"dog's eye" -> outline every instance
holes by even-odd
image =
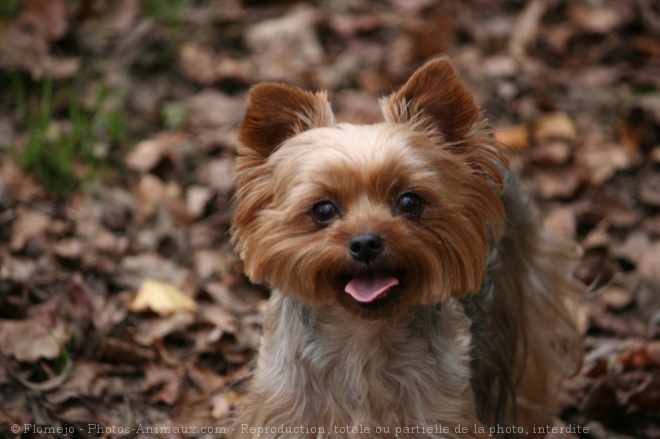
[[[339,212],[336,206],[330,201],[324,200],[316,203],[312,208],[312,217],[315,222],[320,225],[324,226],[328,225],[338,216]]]
[[[421,197],[415,193],[409,192],[401,195],[397,201],[396,206],[396,210],[403,215],[409,218],[417,218],[421,214],[424,207],[424,203]]]

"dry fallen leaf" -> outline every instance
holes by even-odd
[[[641,260],[638,267],[639,274],[645,278],[654,280],[660,286],[660,241],[656,241],[650,248],[641,255]]]
[[[633,165],[633,161],[624,146],[612,142],[604,138],[599,134],[595,134],[586,138],[584,144],[576,151],[576,161],[580,167],[584,170],[589,181],[595,186],[600,185],[613,175],[620,170],[628,169]]]
[[[256,65],[255,72],[258,80],[263,81],[267,80],[276,81],[298,82],[302,81],[305,73],[309,71],[310,67],[321,62],[324,56],[324,51],[316,33],[316,23],[318,19],[319,11],[306,4],[301,4],[283,16],[259,22],[246,28],[244,33],[245,43],[254,54],[253,60]]]
[[[568,205],[568,206],[559,207],[551,210],[543,219],[543,227],[550,235],[564,238],[574,240],[576,233],[576,222],[575,211],[572,206]]]
[[[183,333],[189,326],[193,324],[195,320],[195,316],[190,313],[176,313],[169,316],[152,319],[142,319],[138,325],[136,333],[132,336],[135,342],[142,346],[152,346],[158,341],[170,334],[179,332]]]
[[[633,301],[633,297],[631,293],[624,288],[619,286],[610,286],[598,295],[598,300],[604,303],[611,311],[621,311],[629,307]]]
[[[558,197],[561,198],[567,198],[574,195],[580,183],[577,173],[572,170],[561,169],[556,171],[546,170],[539,170],[536,174],[536,182],[537,189],[542,198],[549,199]]]
[[[112,281],[118,285],[128,289],[137,290],[142,286],[144,279],[156,279],[176,286],[190,296],[192,296],[196,289],[195,274],[190,270],[179,265],[168,259],[156,254],[148,253],[144,253],[134,256],[125,256],[119,265],[119,269],[112,275]]]
[[[573,152],[573,149],[567,141],[557,140],[556,141],[544,142],[532,149],[530,152],[529,158],[531,162],[543,165],[556,165],[560,166],[565,165],[569,162]]]
[[[515,150],[522,150],[529,147],[530,137],[530,131],[527,124],[517,124],[519,125],[507,126],[497,126],[494,130],[494,136],[496,141],[505,145]]]
[[[532,129],[535,140],[540,143],[551,140],[562,139],[572,141],[577,140],[577,129],[574,122],[566,113],[560,112],[544,114],[534,122]]]
[[[209,85],[216,81],[218,74],[216,70],[217,57],[212,48],[193,43],[185,43],[179,49],[179,63],[182,74],[187,78],[201,85]]]
[[[146,279],[143,283],[134,300],[130,306],[131,311],[136,312],[152,311],[162,316],[172,314],[178,312],[195,312],[197,309],[197,305],[190,297],[186,295],[179,289],[173,285],[152,279]]]
[[[184,101],[188,118],[187,120],[189,125],[194,128],[211,128],[215,129],[222,128],[229,126],[236,126],[242,119],[245,107],[245,103],[242,99],[238,99],[212,89],[206,89]]]
[[[47,327],[41,323],[30,319],[24,320],[0,320],[0,350],[3,354],[11,356],[20,361],[29,362],[34,362],[42,358],[53,359],[58,357],[61,353],[62,346],[66,341],[63,328],[59,327],[52,329]]]
[[[605,4],[593,3],[594,7],[580,4],[575,4],[571,5],[568,11],[568,15],[576,26],[586,31],[602,34],[613,32],[623,23],[623,19],[616,9]]]
[[[14,222],[9,246],[12,251],[18,251],[22,250],[28,240],[32,238],[44,235],[51,221],[49,216],[37,210],[19,207],[16,212],[16,218]]]
[[[138,143],[128,155],[125,161],[127,166],[132,169],[142,172],[148,172],[158,165],[164,159],[172,159],[170,148],[171,147],[168,136],[159,136],[155,138],[144,140]]]

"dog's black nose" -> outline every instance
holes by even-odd
[[[367,233],[365,234],[360,234],[352,239],[349,246],[349,251],[352,256],[359,261],[367,263],[375,259],[378,254],[384,249],[384,242],[381,236],[371,233]]]

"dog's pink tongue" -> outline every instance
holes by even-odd
[[[345,291],[353,297],[356,301],[363,302],[371,302],[379,297],[389,290],[390,288],[399,284],[398,279],[392,277],[378,276],[363,276],[352,279],[346,286]]]

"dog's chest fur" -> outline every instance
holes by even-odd
[[[419,308],[392,321],[367,321],[352,316],[339,307],[316,308],[302,307],[299,301],[276,294],[271,298],[262,350],[259,359],[259,379],[280,384],[277,392],[267,398],[289,408],[284,416],[280,410],[262,414],[266,424],[277,425],[281,422],[295,424],[297,417],[303,425],[313,418],[319,427],[331,428],[335,425],[395,426],[422,424],[431,420],[450,426],[467,411],[471,411],[470,366],[469,350],[470,340],[469,322],[458,302],[451,300],[442,305]],[[456,407],[436,404],[442,400],[451,401]],[[262,388],[259,382],[254,388]]]

